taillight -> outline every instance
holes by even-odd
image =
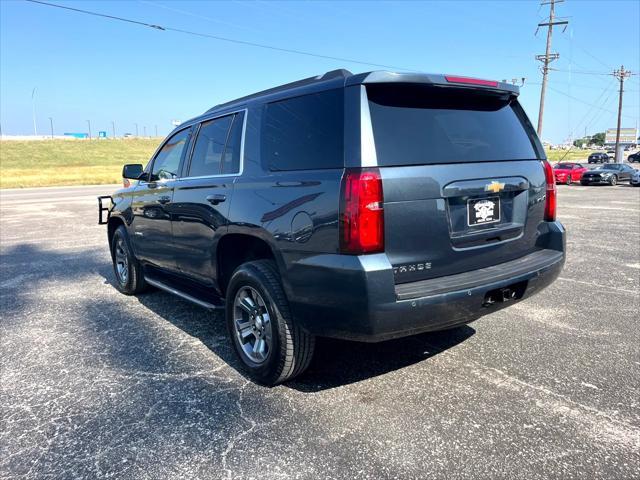
[[[554,174],[551,166],[548,161],[544,160],[542,163],[544,168],[546,187],[546,193],[544,217],[545,221],[555,221],[556,217],[557,197],[557,192]]]
[[[468,84],[473,85],[478,85],[492,87],[498,87],[498,81],[487,80],[474,78],[457,76],[445,76],[445,79],[450,83]]]
[[[343,178],[341,196],[340,229],[341,245],[341,252],[351,254],[358,254],[380,252],[384,250],[384,221],[382,181],[379,170],[375,167],[365,169],[347,169]]]

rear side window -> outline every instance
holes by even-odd
[[[244,125],[244,112],[240,112],[234,116],[223,157],[222,160],[222,174],[236,174],[240,172],[240,161],[243,129]]]
[[[416,85],[371,85],[367,87],[369,106],[379,166],[408,165],[532,159],[537,158],[530,135],[534,132],[525,126],[522,110],[513,98],[504,95],[472,90]]]
[[[191,160],[188,176],[192,177],[218,175],[221,174],[222,159],[233,116],[231,115],[206,122],[201,125],[197,138]]]
[[[244,111],[202,123],[196,141],[188,173],[188,177],[211,176],[226,174],[238,174],[240,170],[240,162],[243,130],[244,124]]]
[[[264,165],[271,170],[291,170],[340,168],[344,166],[343,153],[343,126],[344,120],[343,89],[336,89],[289,99],[264,105],[262,119],[261,157]]]

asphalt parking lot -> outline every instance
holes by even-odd
[[[310,370],[293,383],[269,389],[252,384],[239,373],[221,319],[158,290],[132,299],[116,292],[103,226],[98,226],[95,197],[110,190],[106,187],[58,188],[0,192],[0,357],[0,477],[5,478],[373,478],[592,478],[615,479],[640,477],[640,190],[626,185],[591,187],[559,186],[559,218],[568,229],[568,260],[560,279],[540,295],[462,328],[374,345],[322,340]]]

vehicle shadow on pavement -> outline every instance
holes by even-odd
[[[318,338],[315,354],[309,370],[285,386],[301,392],[315,392],[350,384],[385,374],[426,360],[466,340],[474,334],[475,330],[467,325],[447,331],[430,333],[374,344]],[[97,274],[104,282],[115,290],[115,278],[110,264],[103,258],[97,258],[92,251],[61,253],[26,244],[19,244],[4,251],[0,257],[4,264],[2,285],[10,287],[2,297],[2,309],[5,314],[20,315],[31,308],[35,297],[29,294],[41,283],[74,281],[88,274]],[[212,313],[162,291],[151,290],[135,297],[142,306],[199,341],[229,366],[244,376],[240,362],[233,351],[228,336],[222,312]],[[136,316],[119,305],[99,299],[95,299],[87,304],[111,322],[124,325],[130,322],[124,318]],[[121,357],[120,361],[124,366],[134,359]],[[143,336],[139,340],[144,343],[154,341],[152,336],[148,338]],[[125,355],[132,350],[124,350],[117,354]],[[145,345],[138,345],[139,349],[146,350]],[[11,285],[17,280],[21,284]],[[137,330],[143,326],[131,327]]]
[[[434,332],[378,343],[368,343],[338,340],[318,337],[314,357],[308,371],[284,385],[301,392],[316,392],[354,383],[382,375],[426,360],[463,342],[475,334],[475,329],[467,325],[441,332]],[[223,312],[211,313],[162,291],[151,291],[138,296],[138,301],[156,314],[191,336],[197,338],[223,361],[245,376],[240,363],[232,349],[227,333]]]
[[[409,337],[377,343],[368,343],[322,338],[318,339],[313,360],[307,372],[287,384],[287,386],[302,392],[316,392],[358,382],[395,371],[429,359],[463,342],[475,334],[475,329],[466,325],[448,330],[426,333]]]

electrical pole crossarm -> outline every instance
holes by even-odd
[[[569,22],[567,21],[558,21],[554,22],[548,22],[540,23],[539,22],[538,27],[548,26],[561,25],[568,25]]]

